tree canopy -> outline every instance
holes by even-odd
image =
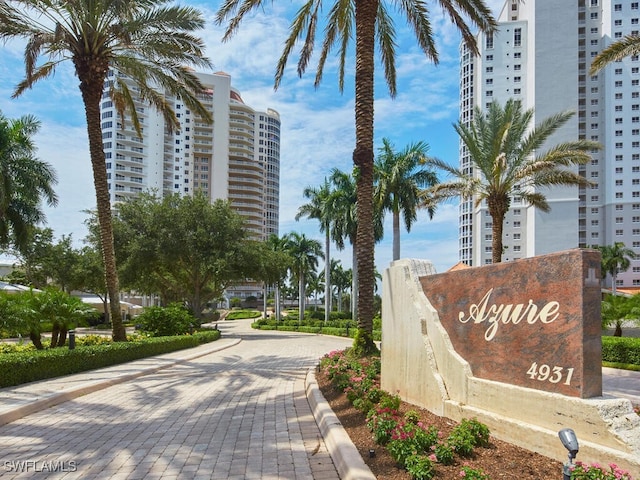
[[[164,305],[175,301],[187,303],[196,317],[200,318],[207,303],[219,298],[228,285],[251,276],[252,261],[243,218],[231,208],[228,202],[217,200],[212,205],[204,195],[198,194],[193,197],[168,196],[161,199],[151,194],[146,193],[120,205],[118,217],[114,220],[116,250],[121,267],[121,276],[123,284],[141,293],[158,293]]]

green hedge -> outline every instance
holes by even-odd
[[[602,353],[603,361],[607,362],[640,365],[640,338],[618,337],[604,336],[602,339]]]
[[[252,318],[257,318],[262,316],[262,312],[255,310],[248,310],[232,310],[226,315],[225,320],[247,319]]]
[[[79,346],[72,350],[65,348],[59,348],[7,354],[0,355],[0,387],[4,387],[101,368],[130,361],[193,347],[217,340],[220,336],[220,332],[214,330],[205,332],[199,332],[189,336],[157,337],[134,341],[86,346]]]
[[[252,324],[252,328],[256,329],[265,330],[292,331],[307,333],[312,333],[337,336],[354,338],[357,331],[357,327],[353,326],[348,328],[327,326],[315,326],[291,324],[290,322],[277,324],[270,323],[266,324],[262,322],[257,322]],[[373,339],[376,341],[381,341],[381,331],[373,330]]]

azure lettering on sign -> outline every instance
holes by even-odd
[[[486,323],[485,340],[490,341],[496,336],[500,324],[510,324],[517,325],[524,321],[528,324],[533,325],[539,321],[544,324],[548,324],[554,322],[559,316],[560,303],[556,301],[550,301],[539,307],[530,298],[527,304],[522,303],[518,304],[491,304],[489,303],[493,288],[491,288],[478,303],[471,304],[469,308],[468,312],[460,311],[457,319],[462,323],[467,323],[471,321],[474,324],[479,324]]]

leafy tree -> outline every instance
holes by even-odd
[[[41,228],[36,227],[29,229],[27,236],[28,243],[19,250],[12,250],[11,254],[17,258],[18,270],[12,277],[15,278],[15,282],[33,287],[38,289],[42,289],[46,287],[48,280],[48,273],[45,267],[53,247],[53,231],[49,228]],[[22,280],[16,275],[23,275]]]
[[[41,202],[45,201],[54,207],[57,203],[57,197],[53,189],[58,180],[52,166],[34,157],[36,149],[31,137],[36,134],[41,123],[29,114],[15,120],[8,119],[0,111],[0,248],[15,245],[19,251],[28,247],[30,229],[45,221],[45,216],[41,209]]]
[[[152,105],[162,113],[169,128],[179,128],[179,122],[169,102],[165,100],[164,92],[178,97],[195,113],[210,122],[210,115],[197,99],[197,93],[205,90],[188,65],[211,68],[211,63],[203,56],[203,42],[190,33],[204,26],[204,20],[199,12],[192,8],[166,5],[169,0],[155,0],[143,1],[126,0],[111,2],[82,0],[71,2],[52,2],[48,0],[8,0],[0,3],[0,38],[4,41],[15,38],[25,39],[25,79],[18,84],[13,96],[17,97],[40,80],[52,76],[58,64],[67,59],[73,62],[84,104],[100,231],[101,247],[115,341],[126,341],[126,333],[122,321],[119,302],[119,287],[114,249],[111,212],[102,136],[100,106],[109,68],[119,73],[109,79],[109,94],[121,117],[127,112],[140,136],[141,129],[136,110],[136,99]],[[49,59],[38,65],[40,55],[46,55]]]
[[[247,261],[250,256],[243,219],[230,207],[229,203],[219,200],[211,204],[204,195],[198,194],[193,197],[168,196],[160,199],[150,194],[142,194],[136,198],[120,204],[119,217],[114,220],[117,249],[121,259],[123,283],[142,293],[158,293],[165,305],[174,302],[186,302],[197,319],[201,319],[203,310],[207,303],[221,297],[224,290],[231,282],[243,280],[251,275],[253,264]]]
[[[286,250],[293,260],[293,275],[298,281],[299,315],[299,320],[302,321],[304,317],[305,305],[305,297],[306,277],[316,269],[318,264],[318,258],[322,258],[322,248],[320,243],[316,240],[307,238],[304,234],[300,234],[296,232],[290,232],[287,236]]]
[[[358,355],[377,350],[372,338],[374,305],[374,256],[375,240],[373,193],[374,171],[374,73],[376,41],[381,56],[385,77],[391,96],[396,95],[396,30],[388,2],[377,0],[360,0],[355,2],[335,1],[328,10],[324,39],[316,70],[315,85],[319,86],[327,58],[337,44],[339,60],[339,88],[343,91],[346,60],[352,38],[355,38],[355,119],[356,142],[352,161],[359,170],[357,181],[357,210],[359,219],[356,240],[357,263],[353,269],[358,271],[358,335],[354,343],[354,353]],[[300,76],[305,72],[313,53],[319,18],[323,5],[320,0],[305,0],[292,23],[289,36],[278,64],[275,79],[275,88],[279,86],[291,51],[302,41],[297,71]],[[474,34],[465,21],[466,17],[483,31],[495,30],[495,21],[483,0],[439,0],[440,5],[460,32],[473,53],[477,53]],[[437,63],[438,59],[428,8],[423,1],[392,2],[396,10],[405,17],[412,28],[420,48],[428,58]],[[263,7],[263,0],[225,0],[217,13],[216,21],[219,25],[230,18],[223,40],[229,39],[237,30],[244,16],[251,11]]]
[[[503,223],[513,195],[545,212],[551,209],[540,187],[569,186],[586,186],[591,185],[585,178],[565,167],[584,164],[590,160],[589,150],[599,148],[599,144],[584,140],[569,141],[552,146],[545,151],[540,150],[550,137],[572,117],[573,112],[563,112],[547,118],[531,129],[534,113],[533,109],[524,110],[520,102],[515,100],[508,100],[503,108],[497,101],[491,103],[486,113],[477,107],[470,125],[459,122],[455,127],[469,153],[474,172],[466,173],[438,159],[431,159],[430,163],[452,175],[452,180],[435,186],[428,191],[437,200],[458,196],[475,199],[476,207],[485,200],[493,221],[492,234],[492,251],[493,263],[501,262],[503,249]]]
[[[274,305],[276,320],[280,320],[281,316],[280,293],[281,286],[286,278],[289,269],[294,262],[286,250],[287,242],[286,236],[281,238],[273,233],[265,242],[261,244],[261,248],[251,249],[258,253],[258,257],[253,265],[259,265],[261,272],[258,277],[265,282],[265,286],[274,286]],[[268,296],[265,291],[264,300],[264,311],[266,316],[266,301]]]
[[[618,273],[627,271],[631,264],[631,260],[636,258],[636,254],[633,250],[626,247],[624,243],[620,242],[616,242],[612,245],[600,246],[597,247],[601,254],[601,271],[611,276],[612,278],[612,292],[615,297],[616,293],[616,285]]]
[[[600,70],[610,63],[622,60],[623,58],[640,54],[640,36],[635,34],[633,35],[628,35],[619,40],[616,41],[600,52],[593,60],[590,70],[590,75],[594,75]]]
[[[625,320],[634,320],[636,323],[640,317],[640,295],[636,295],[630,297],[612,294],[606,294],[601,304],[602,323],[603,329],[615,325],[614,336],[618,337],[622,336],[622,325]]]
[[[32,297],[32,306],[40,316],[41,320],[48,321],[52,323],[52,331],[51,348],[60,347],[65,345],[68,330],[76,326],[89,315],[96,313],[96,310],[91,306],[83,302],[80,298],[72,296],[59,289],[50,287]]]
[[[394,148],[389,139],[383,137],[383,145],[379,150],[379,155],[375,163],[377,183],[376,195],[379,208],[390,211],[393,216],[393,260],[398,260],[400,256],[400,216],[402,215],[407,232],[410,232],[412,225],[417,219],[417,211],[422,205],[420,199],[420,190],[428,187],[432,187],[438,183],[437,175],[429,168],[425,166],[428,159],[427,154],[429,147],[426,142],[416,142],[409,145],[399,152],[395,152]],[[436,208],[432,205],[427,207],[430,219],[432,218]]]
[[[325,263],[324,273],[325,299],[325,322],[328,322],[331,309],[331,285],[330,266],[331,226],[335,216],[334,199],[335,195],[327,178],[325,178],[324,183],[318,188],[306,187],[303,192],[304,197],[309,199],[310,202],[299,207],[298,212],[295,217],[297,221],[303,216],[310,218],[314,218],[320,221],[320,231],[325,233],[325,249],[324,253]]]

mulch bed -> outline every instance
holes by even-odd
[[[460,479],[460,468],[465,465],[481,470],[493,480],[505,479],[514,480],[548,480],[562,477],[562,463],[491,437],[490,444],[487,448],[477,448],[472,458],[466,459],[456,458],[457,463],[450,466],[436,465],[436,479]],[[378,479],[407,480],[411,478],[405,470],[397,467],[395,460],[387,453],[385,448],[375,443],[371,433],[366,425],[366,419],[364,415],[352,407],[345,394],[336,389],[321,372],[315,375],[320,389],[368,466]],[[402,403],[401,412],[412,410],[419,412],[421,421],[427,425],[435,425],[442,433],[444,439],[457,423],[450,419],[438,416],[410,404]],[[369,452],[372,448],[376,456],[370,457]]]

